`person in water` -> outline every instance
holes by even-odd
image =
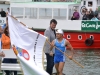
[[[57,72],[57,75],[64,75],[62,73],[65,62],[65,58],[66,57],[64,53],[61,53],[66,51],[66,46],[68,46],[71,49],[72,52],[71,52],[71,56],[69,56],[69,59],[72,59],[73,58],[73,47],[71,46],[70,42],[64,38],[63,38],[63,35],[64,35],[63,31],[61,29],[59,29],[56,31],[56,39],[52,41],[52,43],[51,43],[51,48],[50,49],[51,49],[51,53],[50,54],[52,56],[53,55],[52,49],[55,46],[55,56],[54,56],[54,64],[55,64],[55,67]],[[60,49],[60,50],[57,49]],[[62,50],[60,51],[60,50]],[[61,51],[63,51],[61,52]],[[56,48],[57,47],[57,48]]]

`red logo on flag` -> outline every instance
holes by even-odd
[[[22,53],[24,58],[27,60],[31,59],[30,58],[30,55],[29,54],[26,50],[22,49]]]

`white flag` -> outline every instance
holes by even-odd
[[[15,45],[15,47],[13,47],[14,50],[20,61],[22,68],[22,69],[24,73],[24,75],[50,75],[45,71],[43,69],[43,55],[42,57],[43,52],[43,48],[46,41],[46,37],[34,31],[29,29],[25,26],[21,24],[21,23],[10,16],[8,14],[8,21],[10,34],[11,44]]]

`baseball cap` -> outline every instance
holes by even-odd
[[[62,29],[59,29],[55,32],[61,34],[63,35],[64,34]]]

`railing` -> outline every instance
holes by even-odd
[[[10,2],[32,2],[34,0],[10,0]]]
[[[11,1],[9,0],[0,0],[1,1]]]
[[[12,0],[9,2],[76,2],[78,0]]]

